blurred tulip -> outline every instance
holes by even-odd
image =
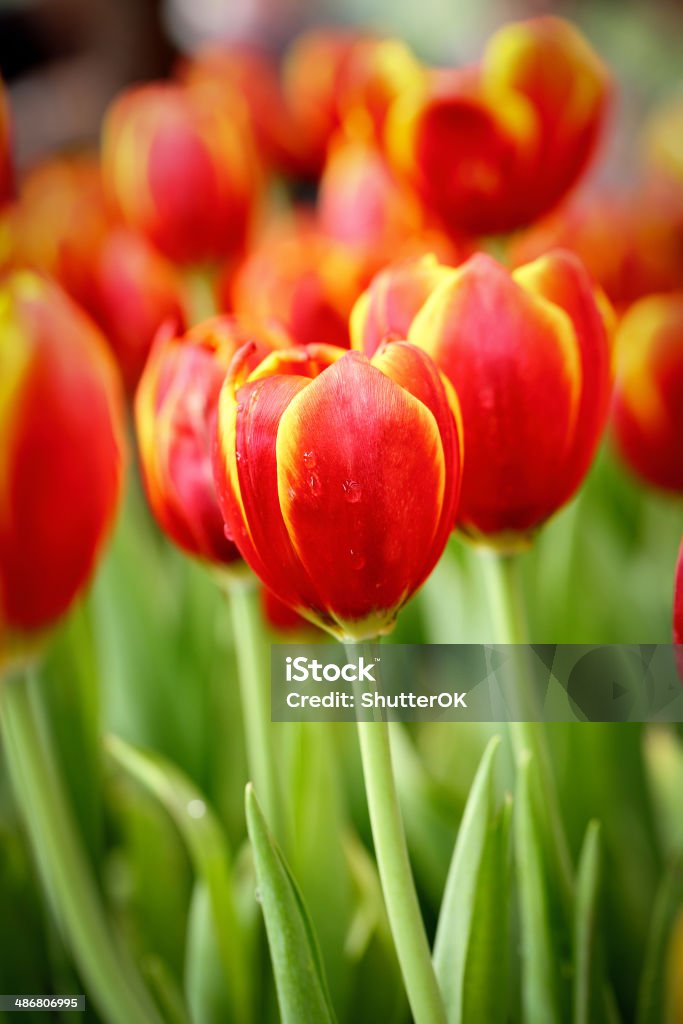
[[[105,185],[128,226],[140,231],[169,258],[183,264],[203,264],[224,259],[243,250],[260,190],[261,177],[254,146],[242,104],[226,100],[216,104],[213,91],[165,83],[154,83],[129,89],[111,105],[104,124],[102,159]]]
[[[141,236],[124,228],[118,228],[110,233],[102,245],[94,267],[94,280],[90,308],[114,352],[128,390],[132,393],[138,381],[157,331],[164,322],[170,320],[178,325],[185,323],[183,283],[177,270]]]
[[[227,96],[231,98],[239,94],[245,102],[247,116],[260,153],[265,164],[285,173],[295,175],[308,173],[311,158],[304,139],[285,101],[276,65],[266,51],[242,44],[209,45],[180,66],[180,79],[191,88],[197,86],[213,88],[219,103]]]
[[[286,102],[300,134],[308,146],[310,170],[318,173],[322,168],[329,143],[336,132],[343,125],[355,135],[365,139],[381,138],[388,111],[395,98],[407,89],[412,90],[422,83],[424,71],[409,49],[399,40],[381,38],[351,30],[320,29],[305,33],[296,39],[285,58],[283,76]]]
[[[301,216],[276,225],[246,259],[224,291],[222,301],[223,308],[233,308],[237,313],[264,319],[272,318],[281,322],[294,341],[301,344],[322,342],[348,348],[350,343],[348,321],[354,303],[372,277],[376,265],[361,247],[346,246],[325,235],[312,220]]]
[[[613,414],[613,429],[619,451],[632,470],[650,484],[671,491],[683,492],[683,292],[664,296],[652,296],[635,303],[622,320],[616,336],[616,378]]]
[[[0,75],[0,207],[14,196],[14,178],[11,141],[11,133],[9,109],[4,84]]]
[[[370,286],[357,301],[351,315],[351,326],[352,346],[371,357],[384,340],[405,340],[413,320],[424,303],[441,282],[450,279],[452,267],[440,264],[432,254],[420,258],[393,264],[373,278]]]
[[[230,362],[235,352],[249,342],[254,342],[253,362],[257,361],[273,348],[289,343],[277,330],[251,329],[250,324],[231,317],[217,317],[192,328],[185,335],[177,336],[171,323],[161,328],[139,383],[135,403],[135,418],[143,477],[150,505],[159,524],[175,543],[192,555],[212,562],[231,563],[240,557],[232,541],[226,539],[224,524],[218,507],[212,472],[212,452],[218,396]]]
[[[575,28],[558,18],[544,17],[502,27],[488,43],[480,66],[457,71],[434,72],[423,89],[404,90],[392,108],[386,126],[386,144],[393,165],[413,183],[429,208],[451,229],[477,235],[503,233],[529,223],[551,210],[578,180],[594,150],[603,123],[608,90],[608,76],[603,64]]]
[[[320,344],[271,355],[250,374],[243,364],[248,350],[234,361],[220,397],[215,470],[220,504],[229,530],[248,564],[280,599],[340,639],[367,639],[390,631],[399,608],[426,579],[443,551],[455,514],[460,483],[461,452],[456,399],[430,359],[414,347],[398,343],[376,353],[373,359]]]
[[[4,646],[3,635],[43,629],[60,617],[90,578],[94,563],[113,521],[122,484],[123,451],[121,402],[114,363],[98,331],[57,286],[27,271],[11,274],[0,286],[0,431],[2,435],[0,505],[0,649]]]
[[[572,254],[557,252],[511,273],[485,254],[476,254],[460,268],[448,270],[429,261],[415,264],[416,282],[411,293],[409,265],[396,272],[395,299],[389,286],[389,303],[383,298],[381,277],[354,316],[359,338],[372,348],[379,332],[371,330],[373,319],[393,330],[395,321],[387,320],[396,307],[404,328],[412,309],[431,282],[434,288],[407,329],[407,340],[427,352],[454,386],[461,404],[466,457],[458,522],[465,531],[504,548],[526,543],[528,535],[573,495],[590,464],[604,426],[610,391],[610,353],[607,331],[586,272]]]
[[[114,222],[106,204],[98,161],[87,153],[52,158],[37,166],[27,175],[22,184],[19,204],[14,211],[15,225],[13,264],[42,271],[56,280],[83,308],[90,311],[95,288],[94,279],[99,250]]]
[[[649,294],[671,291],[683,287],[683,210],[677,208],[664,196],[648,192],[621,197],[593,194],[565,206],[556,214],[514,239],[510,248],[511,261],[516,265],[530,261],[557,247],[570,249],[578,255],[595,281],[618,309],[623,309],[638,299]]]

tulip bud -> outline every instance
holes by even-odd
[[[99,250],[112,226],[113,218],[106,204],[99,166],[95,158],[87,154],[52,158],[37,166],[27,175],[22,184],[20,200],[15,212],[15,242],[13,260],[15,264],[42,271],[56,280],[82,307],[90,312],[95,287],[94,278]]]
[[[398,342],[377,352],[371,361],[362,355],[319,344],[272,355],[249,374],[242,364],[246,353],[236,356],[220,396],[215,468],[218,497],[227,526],[247,563],[280,599],[340,639],[368,639],[389,631],[400,608],[428,576],[443,551],[455,514],[460,482],[461,453],[456,399],[430,359],[414,347]]]
[[[343,245],[323,234],[312,220],[299,217],[275,226],[238,269],[222,299],[223,308],[233,308],[237,313],[262,319],[275,319],[281,322],[294,341],[300,344],[316,343],[320,341],[348,348],[350,343],[348,321],[354,303],[368,283],[376,266],[362,249]]]
[[[14,177],[11,144],[11,135],[9,109],[6,97],[4,83],[0,76],[0,207],[14,196]]]
[[[587,274],[572,254],[557,252],[511,273],[485,254],[476,254],[461,267],[447,272],[420,309],[407,332],[408,340],[428,353],[455,387],[462,411],[466,459],[458,521],[465,531],[500,546],[511,547],[526,543],[528,535],[572,496],[588,469],[604,425],[610,390],[610,353],[607,331]]]
[[[228,564],[240,557],[235,545],[226,538],[223,520],[217,503],[212,471],[212,452],[218,396],[233,354],[248,342],[254,342],[252,359],[255,363],[274,347],[290,343],[276,331],[251,330],[248,324],[229,317],[216,317],[194,327],[183,336],[175,336],[172,324],[160,330],[139,383],[135,403],[135,419],[144,483],[152,510],[162,529],[183,549],[192,555],[212,562]]]
[[[128,390],[132,392],[137,384],[155,336],[161,325],[168,320],[181,325],[185,319],[182,281],[175,267],[169,262],[141,236],[123,228],[112,231],[103,244],[94,267],[94,279],[90,310],[102,329],[115,355]]]
[[[185,88],[169,83],[156,83],[130,89],[113,102],[105,120],[102,157],[105,185],[127,224],[139,231],[171,259],[183,264],[199,264],[224,259],[241,251],[250,225],[259,188],[260,176],[253,143],[242,106],[226,101],[218,105],[211,90]]]
[[[98,554],[114,519],[122,481],[122,413],[116,371],[103,339],[92,324],[57,286],[29,272],[18,272],[5,279],[0,288],[0,431],[3,439],[0,466],[0,649],[15,635],[45,628],[62,615],[89,579]]]
[[[654,486],[677,492],[683,491],[683,292],[664,296],[650,296],[634,304],[621,321],[616,338],[616,379],[613,415],[613,430],[619,451],[633,471]]]
[[[579,178],[593,152],[603,121],[608,89],[606,69],[577,30],[559,18],[545,17],[502,27],[489,42],[480,66],[462,71],[435,73],[422,89],[405,90],[393,106],[386,124],[386,143],[393,165],[410,179],[430,209],[452,230],[478,234],[500,234],[532,222],[555,206]]]

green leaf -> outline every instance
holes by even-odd
[[[187,932],[184,984],[188,1006],[192,1020],[208,1024],[224,1024],[235,1019],[225,981],[225,974],[218,953],[218,941],[208,888],[203,881],[197,881],[192,897]]]
[[[525,1024],[554,1024],[561,1021],[558,993],[558,964],[560,959],[554,947],[550,918],[549,898],[539,817],[532,790],[534,763],[529,759],[523,759],[519,766],[515,814],[515,855],[519,902],[522,959],[521,982]]]
[[[330,1024],[336,1020],[330,1001],[321,958],[312,925],[296,883],[269,832],[251,785],[246,788],[246,810],[248,830],[252,846],[282,1020],[282,1024]]]
[[[638,1001],[637,1024],[659,1024],[666,1019],[666,989],[667,951],[672,930],[677,915],[683,907],[683,858],[679,857],[670,867],[663,878],[655,901],[640,988]]]
[[[602,1008],[603,1002],[602,951],[598,948],[598,919],[601,871],[600,827],[598,821],[592,821],[588,826],[580,855],[577,878],[574,932],[574,969],[573,1018],[574,1024],[599,1024],[603,1019]]]
[[[450,1024],[473,1020],[485,1020],[492,1023],[505,1019],[506,1007],[505,967],[507,959],[507,814],[496,814],[493,780],[496,753],[500,743],[499,737],[494,737],[487,746],[470,791],[454,850],[441,908],[434,949],[434,964]]]
[[[248,1020],[250,1002],[248,957],[249,944],[238,919],[232,886],[229,851],[223,830],[201,793],[179,768],[158,756],[138,750],[117,737],[109,736],[106,747],[116,763],[159,800],[174,821],[184,840],[197,875],[205,882],[214,917],[214,926],[228,984],[233,997],[234,1020]]]

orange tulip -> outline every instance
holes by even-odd
[[[0,287],[0,426],[3,439],[0,474],[0,649],[13,635],[46,628],[62,615],[87,582],[115,515],[121,487],[123,456],[122,411],[116,371],[110,355],[98,331],[57,286],[27,271],[11,274]]]
[[[377,352],[371,362],[360,354],[319,344],[273,354],[250,373],[244,362],[248,349],[235,359],[223,388],[219,404],[215,471],[219,499],[227,526],[247,563],[278,597],[308,619],[342,639],[368,639],[389,631],[401,606],[426,579],[443,551],[455,514],[460,482],[461,453],[456,399],[430,359],[413,346],[397,343]]]
[[[412,182],[428,206],[451,229],[477,235],[503,233],[530,223],[553,208],[578,180],[593,153],[603,122],[608,90],[608,75],[600,60],[575,28],[558,18],[544,17],[503,27],[491,38],[479,66],[456,72],[435,72],[422,89],[404,90],[392,108],[386,126],[386,144],[393,165]]]
[[[260,174],[253,141],[241,104],[216,103],[213,91],[164,83],[155,83],[130,89],[113,102],[105,120],[102,158],[105,183],[126,224],[142,233],[168,257],[182,264],[202,264],[227,258],[243,249],[260,189]]]
[[[226,538],[224,524],[218,507],[212,472],[212,452],[218,396],[232,357],[246,342],[255,342],[253,362],[275,347],[289,342],[278,331],[252,330],[248,323],[229,317],[218,317],[200,324],[178,337],[171,323],[160,330],[139,383],[135,403],[135,418],[143,477],[150,505],[159,524],[175,543],[190,554],[211,562],[229,564],[240,557],[235,545]]]
[[[0,207],[14,195],[14,177],[12,157],[10,119],[9,110],[3,79],[0,75]]]
[[[664,296],[652,296],[635,303],[621,321],[616,338],[616,380],[613,416],[613,430],[619,451],[631,469],[649,483],[657,487],[678,492],[683,491],[683,292]]]

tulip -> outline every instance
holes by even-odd
[[[222,306],[243,315],[280,321],[295,342],[302,344],[315,343],[322,339],[327,343],[348,348],[350,343],[348,321],[354,303],[369,282],[377,265],[375,256],[358,247],[346,246],[325,235],[312,220],[300,217],[276,224],[238,269],[222,295]]]
[[[283,602],[266,587],[260,587],[260,606],[263,617],[270,627],[277,632],[291,634],[300,634],[304,631],[312,633],[311,624],[295,610]]]
[[[613,430],[619,452],[633,471],[655,487],[676,492],[683,492],[683,292],[665,296],[652,296],[635,303],[621,321],[616,338],[616,379],[613,415]]]
[[[372,359],[321,344],[273,354],[250,373],[244,363],[248,349],[237,356],[220,395],[215,468],[218,496],[227,527],[248,564],[276,596],[313,622],[344,640],[374,637],[389,631],[400,608],[428,576],[442,552],[454,518],[459,490],[462,455],[457,417],[457,401],[429,358],[410,345],[398,343],[377,352]]]
[[[94,279],[89,308],[102,329],[115,355],[128,390],[132,393],[140,377],[156,333],[163,323],[169,320],[181,325],[185,319],[185,301],[182,282],[176,269],[140,235],[123,228],[118,228],[110,233],[102,245],[93,269]]]
[[[248,342],[254,342],[253,361],[263,356],[274,347],[286,343],[277,331],[251,330],[248,324],[230,317],[218,317],[196,326],[183,335],[177,336],[171,323],[160,330],[140,380],[135,401],[135,418],[143,477],[150,505],[159,524],[175,543],[192,555],[212,563],[229,565],[240,558],[234,543],[226,538],[224,524],[217,502],[212,472],[212,449],[218,396],[233,354]]]
[[[111,197],[127,225],[143,234],[169,258],[184,265],[200,265],[224,259],[243,250],[260,188],[260,174],[251,135],[242,106],[226,101],[218,105],[212,90],[191,89],[168,83],[156,83],[130,89],[119,97],[109,109],[104,126],[102,158],[105,183]]]
[[[683,128],[683,97],[680,93],[670,99],[657,109],[650,119],[645,132],[646,152],[650,166],[661,179],[679,190],[683,181],[683,146],[681,139]]]
[[[582,174],[594,150],[603,123],[609,82],[604,66],[577,30],[559,18],[544,17],[503,27],[491,38],[479,66],[458,71],[434,72],[423,87],[404,91],[393,105],[385,127],[387,149],[394,167],[411,181],[427,205],[452,230],[475,234],[502,233],[526,225],[552,209],[566,194]]]
[[[102,337],[92,324],[57,286],[27,271],[10,274],[0,288],[0,423],[3,440],[0,469],[0,649],[4,638],[47,628],[61,616],[89,580],[95,562],[114,519],[122,481],[123,452],[121,406],[115,367]]]
[[[95,158],[87,153],[52,158],[35,167],[23,181],[18,205],[14,212],[14,248],[12,259],[15,266],[40,270],[53,278],[82,306],[90,312],[95,286],[95,270],[99,251],[113,224],[113,217],[106,204],[99,166]]]
[[[308,142],[311,171],[318,172],[322,168],[329,143],[340,127],[353,125],[353,133],[366,138],[379,139],[382,135],[387,114],[395,98],[407,89],[411,90],[421,83],[424,73],[419,63],[406,46],[398,40],[378,38],[355,31],[322,29],[309,32],[298,37],[286,55],[283,70],[283,80],[286,101],[299,133]]]
[[[618,196],[591,194],[563,207],[555,214],[514,239],[510,248],[511,261],[516,265],[528,262],[557,247],[569,249],[577,254],[593,278],[617,309],[623,310],[636,300],[650,294],[675,290],[683,287],[683,218],[679,204],[674,203],[670,197],[647,191],[643,194]]]
[[[0,207],[14,196],[14,177],[11,147],[11,132],[9,110],[3,81],[0,76]]]
[[[557,252],[511,273],[486,254],[473,255],[461,268],[448,269],[426,262],[415,265],[416,283],[412,287],[409,268],[404,268],[396,286],[397,301],[383,302],[381,285],[362,301],[372,314],[376,303],[379,323],[397,308],[404,329],[408,311],[432,280],[434,287],[407,329],[407,340],[427,352],[456,389],[462,411],[465,449],[467,453],[458,523],[470,534],[501,547],[520,547],[537,527],[572,496],[587,471],[604,426],[610,390],[610,352],[606,327],[586,272],[572,254]],[[378,332],[357,327],[360,336],[372,348]],[[399,321],[384,320],[389,333]]]

